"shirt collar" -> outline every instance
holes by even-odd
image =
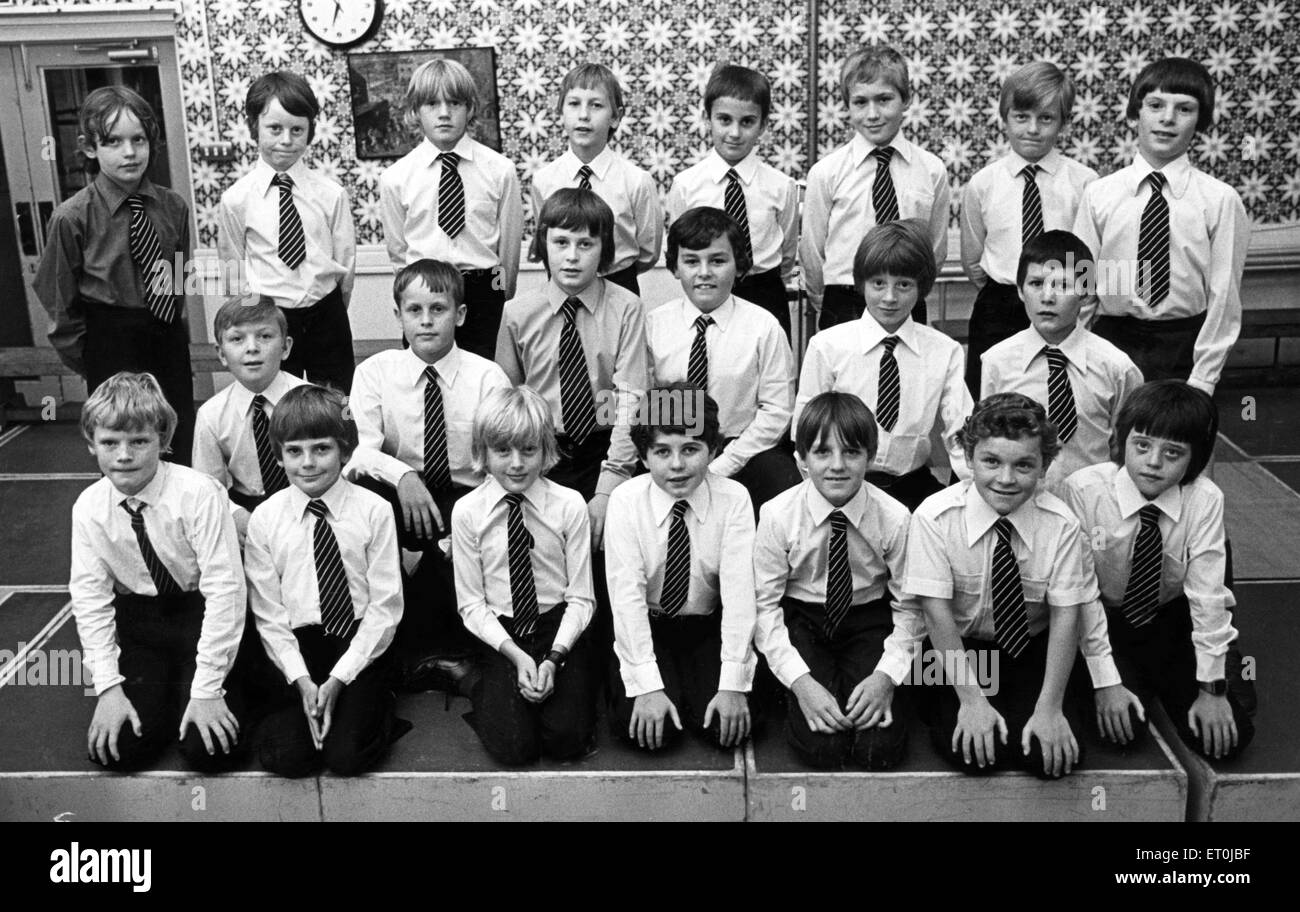
[[[523,493],[523,499],[532,505],[535,511],[541,512],[546,500],[549,481],[540,475]],[[486,473],[483,485],[487,500],[489,513],[503,503],[508,493],[492,475]]]
[[[171,470],[171,465],[166,462],[160,462],[154,476],[142,490],[129,498],[114,486],[111,488],[114,492],[114,502],[119,505],[129,499],[133,499],[141,503],[151,507],[159,502],[167,477]]]
[[[1076,324],[1070,334],[1059,344],[1052,346],[1059,349],[1068,361],[1084,372],[1087,368],[1087,350],[1084,334],[1089,331]],[[1037,328],[1031,325],[1026,331],[1025,347],[1021,352],[1024,366],[1027,368],[1035,358],[1041,355],[1045,346],[1052,345],[1042,337]]]
[[[861,134],[856,132],[851,142],[852,150],[852,161],[858,165],[862,164],[878,146],[865,139]],[[901,130],[887,145],[895,148],[895,155],[910,164],[917,148],[905,138]]]
[[[259,394],[255,393],[236,380],[231,386],[230,401],[237,414],[246,415],[252,406],[254,397]],[[288,375],[282,369],[275,376],[265,390],[260,393],[274,407],[288,390],[292,388]]]
[[[861,486],[851,499],[840,507],[835,507],[819,492],[812,481],[805,481],[804,503],[816,526],[826,523],[832,512],[839,510],[845,515],[851,525],[859,528],[865,513],[867,502],[867,494],[865,484]]]
[[[669,516],[678,499],[664,491],[652,481],[650,485],[650,503],[656,526],[661,526]],[[707,473],[704,479],[686,499],[698,523],[706,522],[711,501],[710,479]]]
[[[860,339],[864,355],[878,345],[889,335],[873,316],[865,309],[859,321]],[[915,323],[909,315],[902,324],[892,335],[896,335],[906,346],[919,354],[919,349],[916,337],[917,330]]]
[[[1117,464],[1114,481],[1114,489],[1121,516],[1125,519],[1131,518],[1147,505],[1153,503],[1176,523],[1180,517],[1183,499],[1181,485],[1177,484],[1173,485],[1153,501],[1148,501],[1137,488],[1126,468]]]
[[[474,161],[474,152],[477,144],[466,131],[451,151],[455,152],[461,159]],[[416,148],[420,154],[426,166],[434,163],[441,152],[426,136]]]
[[[256,186],[261,189],[263,195],[269,194],[274,188],[278,193],[278,188],[271,183],[275,176],[279,173],[260,156],[253,169],[253,173],[256,177]],[[292,179],[295,186],[302,187],[306,181],[309,171],[301,156],[286,172]]]
[[[1188,152],[1159,169],[1167,181],[1168,188],[1173,197],[1180,198],[1185,194],[1189,186],[1192,169]],[[1143,183],[1152,172],[1156,170],[1139,152],[1132,164],[1130,191],[1135,195],[1141,188]]]
[[[116,212],[125,204],[129,194],[122,190],[120,186],[109,178],[102,171],[94,177],[94,185],[102,196],[110,212]],[[159,195],[156,187],[147,177],[143,177],[134,194],[157,201]]]
[[[417,356],[410,348],[403,350],[403,357],[400,363],[402,372],[410,387],[418,387],[428,367],[433,366],[447,387],[454,386],[455,380],[462,363],[461,350],[454,343],[448,352],[436,362],[429,364]]]
[[[726,300],[707,316],[711,317],[718,326],[720,331],[725,332],[734,315],[735,309],[734,296],[729,296]],[[688,298],[684,297],[680,299],[680,318],[683,325],[692,330],[696,319],[704,314]]]
[[[586,166],[591,168],[594,175],[601,181],[605,180],[614,161],[614,153],[607,144]],[[581,168],[584,164],[571,149],[566,149],[559,159],[562,166],[562,171],[566,179],[574,179]]]
[[[971,481],[966,483],[967,487],[965,494],[965,518],[968,547],[973,547],[994,525],[1002,517],[980,495],[975,483]],[[1036,494],[1029,498],[1014,511],[1005,517],[1016,531],[1027,550],[1031,550],[1031,524],[1029,514],[1034,507]]]
[[[1063,163],[1063,157],[1057,149],[1053,148],[1035,164],[1042,170],[1050,175],[1055,175]],[[1007,170],[1013,178],[1019,177],[1020,173],[1030,162],[1012,149],[1004,160]]]
[[[748,185],[752,184],[755,178],[760,161],[756,147],[743,159],[735,165],[729,165],[715,149],[711,150],[704,160],[706,172],[712,182],[722,182],[726,180],[726,175],[729,170],[734,169],[743,184]]]
[[[346,504],[352,485],[341,474],[333,485],[322,495],[318,498],[312,498],[295,485],[291,484],[287,489],[293,508],[293,515],[304,519],[309,515],[308,506],[311,500],[320,498],[326,505],[330,516],[337,521],[342,514],[343,509]]]
[[[602,281],[598,279],[581,292],[575,296],[590,313],[595,314],[601,299],[602,291]],[[559,314],[562,309],[564,302],[570,295],[561,290],[552,279],[547,285],[547,299],[554,314]]]

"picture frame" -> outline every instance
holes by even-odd
[[[443,58],[457,61],[465,66],[473,76],[479,91],[480,107],[469,131],[473,138],[496,151],[501,152],[501,136],[495,50],[490,47],[405,50],[403,51],[350,53],[346,55],[354,125],[356,159],[394,159],[403,156],[421,141],[420,129],[406,127],[402,115],[403,100],[411,76],[419,66],[432,59]]]

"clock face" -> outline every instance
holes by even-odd
[[[307,31],[318,40],[333,47],[347,47],[364,41],[375,31],[382,16],[382,0],[299,0],[300,16]]]

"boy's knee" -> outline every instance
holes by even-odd
[[[179,749],[182,757],[190,769],[205,774],[216,774],[229,771],[239,764],[241,753],[241,746],[237,743],[231,745],[229,754],[223,751],[219,741],[213,740],[213,750],[210,754],[200,735],[191,727],[182,741]]]
[[[356,776],[366,772],[373,766],[377,759],[372,752],[364,750],[361,746],[354,743],[339,741],[331,743],[327,741],[322,750],[322,759],[327,770],[335,775],[347,777]]]
[[[504,766],[525,766],[535,764],[541,757],[541,745],[536,732],[530,729],[511,732],[489,731],[479,733],[485,748],[495,761]]]
[[[874,727],[857,732],[853,739],[851,754],[852,761],[858,766],[871,771],[881,771],[895,768],[902,762],[906,748],[906,729],[901,722],[896,719],[892,725],[887,728]]]
[[[800,731],[787,723],[787,741],[805,764],[816,769],[840,769],[851,750],[851,734],[838,732],[829,734],[812,732],[806,729]]]
[[[585,755],[593,744],[594,731],[592,726],[574,726],[561,729],[543,731],[541,739],[541,753],[552,760],[561,761],[575,760]]]
[[[151,737],[146,729],[146,735],[137,737],[128,721],[120,731],[117,743],[117,760],[108,752],[108,761],[100,765],[107,770],[114,772],[133,772],[148,768],[156,763],[166,749],[166,739],[159,737]]]

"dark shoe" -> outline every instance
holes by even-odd
[[[412,692],[421,692],[433,690],[468,696],[469,688],[478,677],[478,668],[471,658],[440,655],[434,655],[415,660],[408,664],[404,674],[403,689]]]

